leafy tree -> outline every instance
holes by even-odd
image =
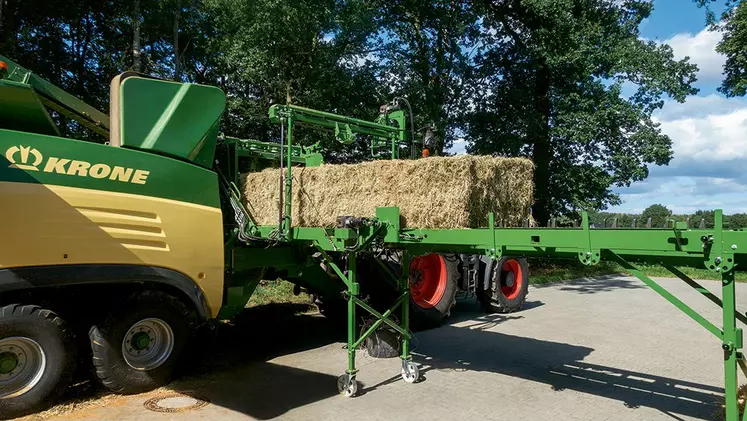
[[[492,2],[483,1],[485,33],[494,33],[476,60],[480,77],[473,89],[472,96],[475,106],[466,126],[471,144],[468,149],[472,152],[530,156],[536,165],[534,218],[542,224],[552,215],[572,212],[579,208],[600,209],[619,203],[619,197],[611,192],[611,186],[627,186],[648,176],[647,164],[667,165],[672,156],[671,141],[651,118],[652,112],[662,106],[664,94],[681,101],[698,91],[690,86],[695,79],[696,66],[686,60],[676,61],[669,46],[641,40],[637,27],[652,11],[651,3],[641,1],[545,0]],[[627,82],[637,86],[637,90],[629,99],[621,96],[622,85]]]
[[[652,222],[652,227],[657,228],[664,228],[668,218],[672,217],[672,211],[662,205],[658,204],[655,204],[650,206],[643,211],[641,215],[642,220],[641,227],[647,222],[648,218],[651,218]]]
[[[711,30],[722,32],[723,37],[716,47],[716,51],[726,56],[726,61],[724,65],[724,77],[718,91],[729,97],[744,96],[747,92],[747,44],[745,40],[747,36],[747,3],[739,0],[726,0],[721,14],[717,15],[710,7],[716,0],[693,0],[697,5],[706,9],[706,21],[709,25]]]
[[[747,214],[743,213],[736,213],[724,218],[726,219],[725,224],[728,228],[733,229],[743,229],[747,228]]]
[[[414,110],[416,129],[427,125],[434,127],[436,135],[435,154],[442,154],[444,149],[449,147],[458,135],[457,129],[464,105],[465,82],[470,79],[473,66],[472,58],[481,41],[478,22],[479,18],[470,2],[443,0],[424,1],[416,0],[397,1],[377,0],[378,10],[382,18],[382,28],[378,35],[384,39],[382,48],[374,54],[383,65],[379,79],[389,88],[388,97],[403,96],[410,102]],[[418,133],[416,137],[422,137],[422,133]]]
[[[371,48],[371,34],[377,26],[376,14],[365,1],[311,0],[292,2],[276,0],[259,2],[252,0],[208,0],[207,6],[218,34],[209,49],[215,52],[217,82],[229,95],[225,129],[227,133],[264,140],[276,139],[279,135],[279,128],[271,126],[266,112],[272,104],[293,104],[361,117],[373,119],[380,103],[372,62],[363,58]],[[338,158],[351,159],[362,156],[365,146],[359,144],[357,148],[341,147],[329,136],[323,136],[324,143]],[[298,131],[296,138],[301,143],[320,140],[320,134]]]

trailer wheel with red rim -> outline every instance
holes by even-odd
[[[431,253],[422,256],[414,257],[410,263],[410,284],[412,319],[414,327],[432,327],[440,325],[450,314],[451,309],[456,301],[456,293],[458,288],[459,270],[459,260],[458,255]]]
[[[483,282],[484,288],[478,292],[478,299],[486,310],[494,312],[507,313],[520,310],[524,303],[528,294],[528,271],[526,259],[513,257],[504,257],[496,262],[491,262],[485,273],[485,278]]]

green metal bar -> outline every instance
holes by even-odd
[[[723,307],[723,301],[714,295],[707,289],[675,267],[663,262],[662,266],[696,290],[702,294],[711,301],[720,307]],[[736,310],[733,315],[740,321],[745,324],[747,324],[747,317]]]
[[[391,308],[387,309],[383,314],[379,314],[372,309],[361,306],[362,307],[378,318],[376,322],[369,327],[358,339],[355,344],[355,349],[372,334],[384,323],[386,323],[402,334],[406,334],[397,325],[390,322],[389,317],[402,302],[402,297],[399,297]],[[356,303],[360,305],[363,302],[356,298]]]
[[[387,134],[397,134],[402,130],[399,128],[364,120],[321,111],[293,105],[283,105],[277,104],[270,107],[269,117],[272,122],[277,123],[281,119],[284,114],[293,114],[295,120],[314,124],[332,129],[335,129],[335,123],[357,126],[363,129],[372,129],[367,134],[383,133],[383,137],[388,137]]]
[[[737,403],[737,354],[739,347],[735,322],[733,315],[735,310],[735,289],[734,274],[732,270],[721,274],[722,282],[723,304],[723,324],[724,334],[723,339],[725,387],[726,411],[727,421],[737,421],[739,418],[739,409]]]
[[[402,261],[402,275],[400,287],[402,291],[402,298],[403,302],[402,309],[402,321],[401,319],[402,329],[409,334],[402,335],[402,343],[401,358],[404,360],[411,360],[410,349],[409,320],[410,300],[409,272],[410,260],[410,254],[406,251],[404,251]]]
[[[388,320],[388,315],[398,306],[402,303],[402,295],[395,303],[393,307],[389,309],[383,314],[380,313],[374,309],[362,300],[356,298],[355,301],[359,306],[371,314],[378,319],[376,323],[380,322],[385,323],[394,329],[399,333],[406,336],[410,336],[408,332],[389,319]]]
[[[291,199],[292,201],[292,131],[293,123],[290,117],[287,121],[287,150],[285,190],[285,204],[284,231],[283,233],[285,238],[289,240],[293,238],[291,228],[292,222],[291,218],[292,204]]]
[[[317,246],[317,250],[321,253],[323,258],[330,266],[347,287],[352,290],[354,287],[356,296],[358,292],[356,287],[350,277],[345,275],[334,262],[328,254],[321,248]]]
[[[351,375],[355,375],[357,371],[355,367],[356,339],[356,302],[357,288],[352,288],[356,285],[356,263],[357,253],[351,252],[348,256],[348,276],[349,280],[348,297],[348,368],[347,373]]]
[[[0,61],[5,61],[8,66],[8,79],[14,81],[30,85],[39,95],[45,105],[58,111],[105,137],[108,137],[110,124],[109,116],[68,93],[4,56],[0,55]]]
[[[660,295],[698,323],[718,338],[723,340],[725,333],[702,316],[654,281],[637,268],[610,250],[610,253],[620,265],[643,282]],[[733,314],[733,308],[730,313]],[[723,311],[726,312],[726,307]]]

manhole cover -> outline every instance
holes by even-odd
[[[143,404],[145,408],[152,411],[169,413],[182,412],[199,409],[209,404],[208,400],[204,398],[180,394],[174,394],[172,395],[159,396],[150,399]]]

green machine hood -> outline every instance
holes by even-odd
[[[226,100],[225,94],[218,87],[187,83],[181,83],[144,77],[134,73],[125,73],[113,79],[111,89],[111,98],[112,134],[110,142],[115,146],[156,152],[191,161],[198,165],[208,168],[212,167],[220,121],[225,108]],[[114,121],[117,115],[120,121]]]

